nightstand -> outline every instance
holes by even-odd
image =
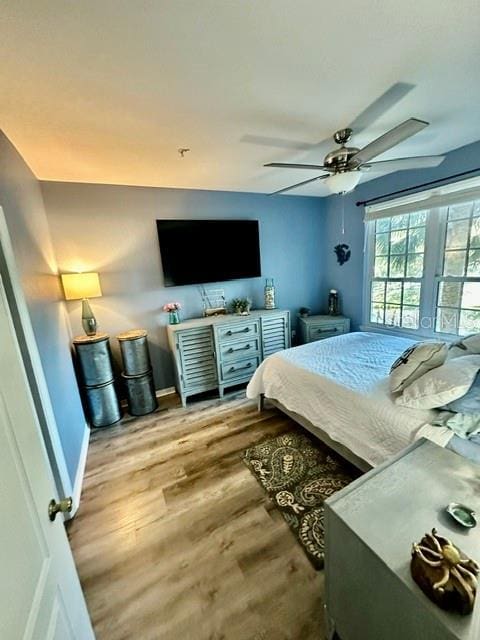
[[[450,502],[464,503],[480,514],[480,466],[427,440],[419,440],[396,457],[364,475],[327,500],[325,506],[326,557],[325,562],[325,592],[326,610],[332,638],[335,630],[341,640],[478,640],[480,636],[480,598],[478,594],[473,614],[464,616],[442,610],[427,598],[410,575],[411,546],[434,528],[476,561],[480,561],[480,526],[464,530],[444,510]]]
[[[301,343],[303,344],[350,332],[350,319],[342,316],[322,315],[313,315],[315,316],[299,317],[299,334]]]

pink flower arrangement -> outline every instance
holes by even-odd
[[[168,302],[170,303],[166,303],[163,307],[163,310],[166,312],[176,311],[181,309],[181,304],[178,302]]]

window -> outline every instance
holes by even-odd
[[[443,249],[443,263],[442,274],[439,278],[436,321],[436,331],[442,333],[457,333],[461,335],[480,331],[480,200],[474,201],[448,207],[445,238]]]
[[[369,324],[395,328],[405,331],[416,331],[429,335],[441,334],[458,335],[480,332],[480,188],[480,179],[474,179],[439,190],[370,207],[366,210],[367,236],[366,319]]]
[[[428,212],[422,211],[389,218],[377,219],[375,225],[374,274],[371,283],[371,309],[370,320],[375,323],[414,329],[418,329],[421,291],[424,267],[426,221]]]

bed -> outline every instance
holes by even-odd
[[[260,406],[265,398],[310,431],[338,453],[364,471],[380,464],[400,451],[417,439],[425,437],[444,447],[450,448],[480,463],[480,445],[470,441],[462,441],[447,428],[431,425],[437,412],[412,409],[395,404],[389,391],[388,376],[392,362],[407,348],[413,344],[413,340],[378,333],[358,332],[334,337],[285,350],[266,358],[256,371],[247,388],[247,397],[259,400]]]

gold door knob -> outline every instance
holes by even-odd
[[[58,512],[64,513],[72,511],[73,502],[71,497],[62,499],[58,503],[53,499],[49,502],[48,510],[49,520],[54,521]]]

